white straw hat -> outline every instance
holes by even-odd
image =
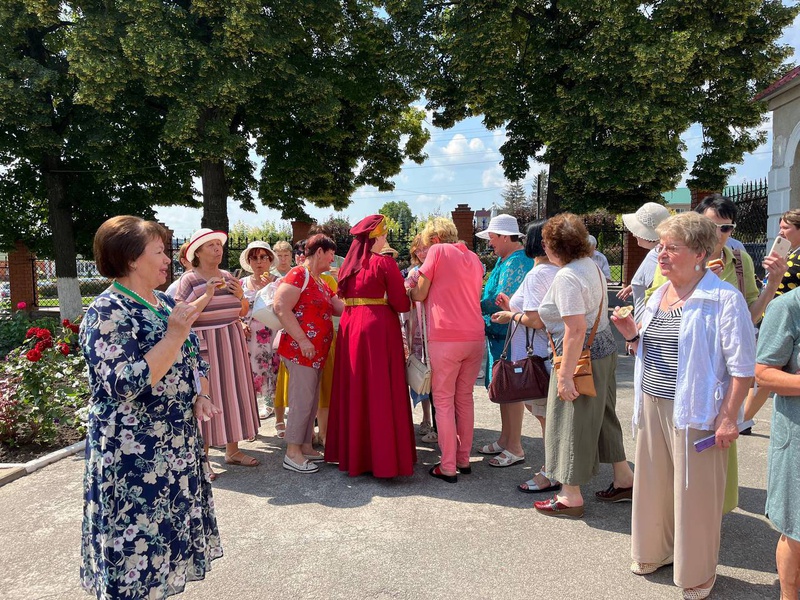
[[[493,233],[497,235],[522,236],[517,220],[513,215],[501,214],[492,218],[487,228],[482,231],[477,233],[476,237],[483,239],[489,239],[489,233]]]
[[[271,247],[267,242],[259,241],[253,241],[241,252],[239,260],[242,269],[251,273],[255,270],[250,265],[247,258],[251,250],[258,248],[264,249],[270,255],[270,259],[273,263],[275,259],[274,253],[271,248]]]
[[[192,235],[186,251],[186,257],[189,262],[193,261],[195,255],[195,251],[201,246],[206,243],[213,240],[218,240],[224,245],[227,241],[227,234],[222,231],[214,230],[207,228],[201,228]]]
[[[670,216],[669,210],[664,206],[657,203],[649,202],[640,207],[635,213],[623,214],[622,219],[625,226],[633,235],[642,239],[653,242],[657,242],[659,237],[655,230],[656,226],[666,219]]]

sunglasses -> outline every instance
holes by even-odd
[[[716,227],[723,233],[727,233],[731,232],[736,229],[736,224],[716,224]]]

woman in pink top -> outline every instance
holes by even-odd
[[[411,299],[425,302],[432,377],[432,391],[442,463],[435,466],[428,472],[435,477],[454,484],[457,480],[457,473],[467,474],[471,472],[469,461],[473,435],[474,412],[473,401],[473,389],[483,355],[484,337],[484,324],[480,308],[483,269],[478,257],[463,244],[458,242],[458,232],[453,222],[443,218],[435,218],[427,224],[422,233],[422,243],[430,248],[421,269],[417,286],[410,290]]]

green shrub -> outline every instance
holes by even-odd
[[[55,438],[57,426],[66,416],[86,405],[89,394],[87,369],[77,342],[77,325],[64,319],[57,338],[49,329],[35,326],[27,329],[22,344],[10,352],[0,367],[0,442],[12,446],[30,443],[48,444]]]
[[[46,317],[38,319],[32,321],[24,310],[17,310],[10,318],[4,319],[0,319],[0,358],[4,358],[8,355],[10,351],[22,345],[26,338],[26,334],[30,327],[34,327],[48,329],[53,335],[58,329],[59,325],[57,319],[50,317]]]

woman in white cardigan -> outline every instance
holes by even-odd
[[[632,572],[643,576],[674,562],[674,583],[683,589],[684,599],[699,600],[708,597],[715,582],[729,446],[737,437],[742,405],[755,371],[755,338],[744,297],[731,285],[722,281],[704,265],[717,242],[716,226],[708,217],[695,213],[683,213],[665,220],[656,229],[660,237],[658,260],[662,273],[670,280],[653,294],[646,306],[639,331],[632,317],[619,318],[617,308],[612,320],[636,352],[634,426],[637,439],[632,518]],[[697,453],[693,442],[715,434],[715,446]]]

